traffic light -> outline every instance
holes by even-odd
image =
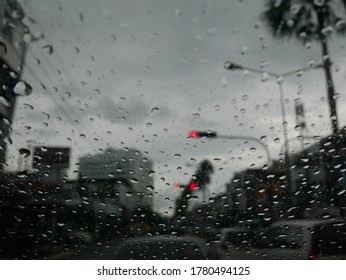
[[[197,182],[192,182],[189,184],[189,188],[191,192],[195,190],[199,185]]]
[[[217,133],[214,131],[190,131],[189,136],[189,137],[194,138],[200,138],[204,137],[209,138],[213,138],[217,136]]]

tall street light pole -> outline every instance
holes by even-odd
[[[265,71],[266,70],[252,68],[231,62],[224,62],[224,68],[231,71],[240,70],[246,70],[250,72],[262,74],[266,74],[276,78],[279,89],[281,109],[283,127],[283,131],[285,144],[285,153],[286,173],[287,181],[289,192],[292,192],[291,174],[290,170],[288,138],[287,127],[286,112],[284,102],[283,79],[285,77],[300,73],[306,71],[308,71],[316,69],[323,68],[323,64],[319,64],[314,66],[310,66],[283,73],[277,73]]]

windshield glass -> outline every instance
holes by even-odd
[[[341,0],[309,1],[304,0],[216,1],[184,0],[58,0],[0,0],[0,259],[65,259],[116,258],[113,252],[132,238],[147,238],[153,250],[132,241],[130,254],[121,258],[144,258],[273,259],[346,258],[339,241],[346,233],[344,225],[335,231],[329,222],[344,222],[346,203],[346,116],[342,109],[345,101],[345,66],[346,2]],[[192,248],[184,246],[183,238],[195,238],[197,248],[207,254],[185,255]],[[306,234],[300,230],[316,222],[321,227]],[[156,238],[176,238],[176,242],[162,245]]]

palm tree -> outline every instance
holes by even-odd
[[[206,185],[210,183],[210,177],[214,170],[212,163],[208,160],[204,160],[198,164],[198,167],[195,173],[190,181],[188,185],[182,185],[181,187],[183,190],[181,196],[176,199],[176,207],[175,216],[185,216],[188,204],[189,197],[190,197],[195,188],[198,189],[205,189]]]
[[[346,0],[267,0],[266,5],[266,9],[262,14],[262,18],[269,28],[275,37],[288,38],[295,36],[299,40],[305,42],[309,40],[318,40],[321,45],[323,64],[326,79],[328,100],[333,133],[337,135],[338,129],[338,123],[334,84],[332,76],[330,55],[327,42],[327,38],[333,33],[345,35],[346,31]]]

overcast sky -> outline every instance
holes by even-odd
[[[178,191],[173,188],[173,183],[187,183],[199,160],[206,158],[212,160],[216,169],[209,192],[217,193],[222,191],[234,172],[252,166],[263,167],[268,161],[264,149],[256,143],[231,140],[203,140],[187,139],[190,129],[215,130],[221,134],[262,138],[274,159],[279,158],[279,152],[284,143],[278,86],[275,79],[263,79],[258,74],[226,71],[223,67],[224,61],[232,61],[254,68],[263,67],[269,71],[281,73],[321,62],[320,46],[314,42],[305,45],[294,40],[279,41],[272,38],[260,19],[264,1],[237,0],[215,0],[211,1],[191,0],[105,0],[101,1],[85,0],[21,0],[25,13],[37,22],[32,24],[26,19],[33,36],[40,37],[43,33],[44,39],[29,43],[23,77],[34,89],[31,96],[22,98],[18,101],[8,162],[11,169],[16,169],[18,165],[18,148],[33,143],[45,145],[66,145],[72,148],[72,166],[69,172],[71,178],[76,176],[78,157],[90,153],[97,153],[108,147],[120,148],[132,147],[144,152],[154,161],[155,179],[155,208],[161,211],[170,211]],[[330,133],[324,76],[322,70],[313,70],[300,77],[292,76],[284,79],[284,84],[289,138],[295,138],[300,133],[295,130],[294,100],[299,97],[304,103],[309,136],[324,136]],[[336,89],[340,94],[338,102],[340,126],[345,126],[346,116],[342,111],[346,98],[342,91],[345,87],[345,38],[331,37],[330,44]],[[300,143],[293,140],[291,149],[296,150]],[[49,52],[47,45],[52,46],[53,54]]]

